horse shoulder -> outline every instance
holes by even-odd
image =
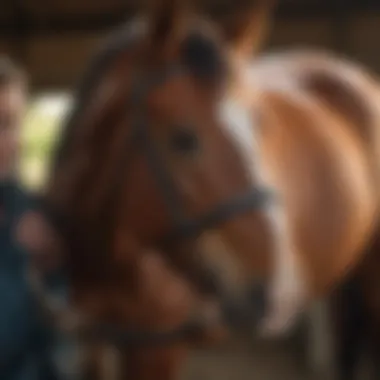
[[[367,143],[371,143],[373,139],[374,130],[380,120],[379,118],[380,114],[376,114],[376,107],[373,107],[371,99],[375,94],[376,91],[371,82],[363,80],[358,83],[352,79],[351,75],[343,75],[338,72],[340,66],[337,66],[329,70],[310,70],[304,73],[301,85],[308,93],[314,96],[328,108],[335,113],[335,115],[341,118]]]
[[[354,261],[356,253],[366,238],[374,217],[375,199],[371,170],[367,164],[367,156],[358,139],[332,114],[305,92],[299,91],[284,93],[273,91],[265,91],[260,98],[263,124],[261,151],[264,165],[284,201],[287,218],[295,245],[301,252],[309,267],[315,269],[315,273],[325,273],[313,281],[317,293],[322,292],[328,279],[335,278],[341,274],[340,268]],[[331,257],[336,257],[335,265],[330,261]],[[342,257],[339,252],[346,252]],[[326,221],[326,213],[329,217]]]
[[[378,184],[380,180],[380,99],[379,81],[367,71],[349,63],[337,61],[331,61],[325,68],[314,70],[311,68],[305,72],[301,80],[303,88],[320,102],[337,117],[342,120],[348,131],[351,131],[358,137],[367,153],[368,159],[373,172],[373,180]]]
[[[291,92],[298,91],[305,92],[305,96],[311,96],[356,128],[357,132],[367,140],[371,141],[372,137],[371,132],[375,123],[380,120],[380,113],[378,109],[379,96],[378,81],[370,73],[359,66],[328,53],[316,51],[290,51],[292,52],[274,54],[262,57],[252,67],[252,73],[260,88],[284,92]]]
[[[263,91],[272,91],[283,94],[287,97],[292,97],[297,93],[299,97],[306,99],[318,104],[345,127],[347,133],[352,133],[367,152],[371,167],[373,168],[375,181],[380,181],[380,130],[380,98],[379,83],[376,77],[369,71],[358,65],[325,52],[313,51],[294,51],[284,53],[270,54],[259,59],[252,67],[252,83]]]

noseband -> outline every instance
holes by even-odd
[[[144,78],[138,78],[132,88],[131,99],[132,105],[128,105],[133,111],[132,130],[125,142],[125,155],[131,147],[132,140],[132,148],[138,148],[146,157],[150,168],[169,213],[172,228],[162,240],[166,243],[176,242],[197,237],[203,232],[226,222],[241,214],[260,209],[266,206],[272,198],[272,193],[268,188],[253,187],[209,211],[195,219],[190,219],[185,215],[183,205],[174,181],[166,167],[162,157],[154,141],[150,136],[149,121],[147,117],[146,100],[150,92],[172,78],[184,75],[186,69],[176,64]],[[176,329],[166,332],[155,332],[139,331],[135,329],[124,329],[106,325],[91,327],[79,334],[85,341],[100,340],[119,346],[154,345],[161,345],[190,339],[199,332],[210,327],[210,322],[190,320]],[[72,227],[62,213],[43,202],[42,207],[49,220],[66,236],[70,236],[70,231]],[[118,175],[114,188],[116,192],[112,198],[113,202],[120,198],[123,185],[123,175]],[[120,163],[120,174],[125,170],[127,158],[123,158]],[[224,322],[229,318],[225,315]]]

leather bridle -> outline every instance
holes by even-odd
[[[189,218],[185,215],[183,205],[174,181],[166,167],[155,142],[151,137],[147,117],[146,100],[151,91],[174,77],[184,75],[186,69],[179,65],[173,65],[163,70],[138,78],[132,88],[131,98],[133,114],[132,125],[132,132],[125,143],[126,150],[132,146],[146,156],[150,168],[169,213],[173,228],[162,240],[168,242],[195,239],[204,232],[249,211],[262,209],[268,205],[273,197],[272,191],[268,188],[256,187],[251,188],[195,219]],[[134,328],[128,329],[111,325],[102,325],[92,326],[77,333],[81,338],[87,341],[99,340],[122,347],[127,347],[139,345],[161,345],[191,339],[199,332],[210,327],[210,321],[192,319],[177,328],[169,331],[160,332],[154,331],[140,331]],[[63,232],[63,236],[70,237],[72,226],[61,210],[55,209],[43,201],[41,206],[48,218],[58,231]],[[242,313],[246,315],[243,319],[249,319],[256,311],[257,305],[249,298],[246,305],[237,306],[235,300],[225,300],[221,299],[224,322],[230,321],[231,313]],[[111,184],[117,191],[113,194],[121,196],[122,182]],[[124,168],[128,165],[122,160],[119,167]],[[119,179],[124,175],[118,174]]]

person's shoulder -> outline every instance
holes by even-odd
[[[14,189],[14,193],[17,199],[16,200],[17,206],[18,204],[18,209],[22,212],[32,209],[36,208],[36,201],[38,198],[38,194],[35,192],[26,188],[23,184],[18,182],[17,184],[16,182]]]

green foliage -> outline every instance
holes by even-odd
[[[61,121],[61,115],[55,114],[51,112],[46,112],[39,102],[34,102],[30,107],[26,116],[23,128],[22,138],[23,150],[21,160],[21,174],[22,180],[26,186],[33,189],[40,189],[44,184],[50,156],[55,143]]]

